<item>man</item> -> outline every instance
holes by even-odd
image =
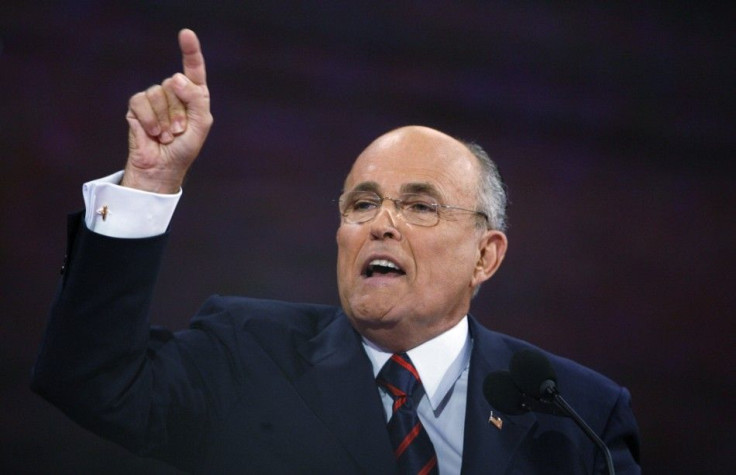
[[[505,415],[483,398],[481,386],[487,374],[508,368],[512,354],[531,345],[483,328],[467,312],[477,288],[494,274],[504,258],[507,242],[504,230],[505,195],[495,166],[479,148],[425,127],[403,127],[379,137],[357,159],[346,180],[339,205],[342,219],[337,232],[340,308],[229,297],[211,297],[185,330],[177,333],[148,328],[147,315],[168,224],[186,172],[200,150],[212,123],[204,63],[197,36],[188,29],[179,34],[184,71],[132,97],[129,106],[129,155],[124,172],[85,185],[86,215],[72,217],[65,269],[31,385],[80,424],[143,455],[154,456],[191,472],[216,473],[593,473],[603,471],[603,457],[571,420],[548,414]],[[606,378],[568,360],[548,355],[567,398],[610,447],[619,473],[638,473],[638,434],[627,391]]]

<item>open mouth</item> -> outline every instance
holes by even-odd
[[[369,262],[363,273],[364,276],[369,278],[375,275],[397,275],[395,276],[405,275],[405,272],[396,264],[390,260],[382,259],[374,259]]]

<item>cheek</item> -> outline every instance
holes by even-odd
[[[356,238],[355,233],[350,233],[351,230],[344,227],[345,226],[340,226],[336,234],[337,252],[337,265],[338,277],[346,277],[353,262],[354,262],[356,253],[358,249],[357,244],[358,240]]]
[[[451,285],[465,285],[465,280],[471,280],[477,257],[474,247],[470,246],[467,239],[439,240],[424,247],[423,255],[417,259],[417,263],[424,262],[424,272],[420,272],[429,280],[428,284],[444,286]]]
[[[350,240],[350,233],[348,229],[343,225],[337,228],[336,237],[336,242],[338,250],[338,257],[346,252],[349,246]]]

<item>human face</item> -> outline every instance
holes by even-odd
[[[474,288],[489,277],[498,266],[505,250],[505,236],[498,232],[478,229],[473,213],[447,213],[436,226],[428,227],[409,224],[399,215],[391,201],[385,200],[376,218],[364,223],[354,224],[342,222],[337,232],[338,258],[337,268],[339,292],[342,306],[355,328],[369,340],[388,350],[405,352],[454,326],[468,311]],[[405,193],[423,189],[441,203],[469,209],[476,209],[479,167],[477,160],[463,144],[437,131],[423,127],[405,127],[388,133],[375,141],[359,156],[346,180],[344,192],[362,189],[374,191],[383,197],[397,198]],[[370,272],[372,264],[390,264],[396,268]]]

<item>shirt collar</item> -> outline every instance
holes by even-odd
[[[470,355],[470,348],[467,316],[464,316],[455,326],[434,338],[412,349],[407,352],[418,372],[432,408],[436,410],[462,373],[468,366]],[[373,367],[374,377],[376,377],[387,360],[391,357],[392,353],[381,349],[367,339],[363,338],[363,345]]]

